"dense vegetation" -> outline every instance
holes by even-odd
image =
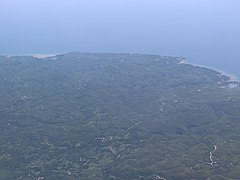
[[[20,179],[29,180],[35,179],[60,180],[132,180],[136,179],[151,180],[204,180],[224,180],[239,179],[240,175],[240,92],[239,83],[233,81],[216,71],[183,63],[181,58],[150,55],[70,53],[46,58],[36,58],[28,56],[0,57],[0,180]]]

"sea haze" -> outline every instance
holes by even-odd
[[[118,52],[141,53],[166,55],[186,57],[189,63],[198,64],[218,69],[234,75],[240,77],[240,73],[239,69],[240,65],[239,57],[240,41],[240,1],[236,0],[194,0],[172,0],[168,1],[156,0],[114,0],[77,1],[71,0],[67,1],[57,0],[41,0],[36,1],[24,0],[20,1],[14,0],[0,1],[0,54],[46,54],[72,52]]]

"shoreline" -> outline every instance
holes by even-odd
[[[182,64],[187,64],[197,67],[205,68],[216,71],[217,72],[224,76],[228,77],[230,82],[240,82],[240,79],[236,76],[223,70],[208,66],[199,64],[192,63],[188,61],[186,59],[182,61]]]
[[[216,68],[200,64],[198,64],[192,63],[187,60],[187,58],[175,56],[167,56],[169,57],[182,58],[182,61],[178,64],[188,64],[193,66],[205,68],[216,71],[217,72],[224,76],[228,77],[230,82],[240,82],[240,77],[238,77],[232,74],[221,69]],[[9,55],[3,54],[1,55],[7,57],[22,56],[31,56],[37,58],[47,58],[56,56],[60,54],[69,54],[67,53],[55,53],[51,54],[45,53],[47,54],[41,53],[35,54],[31,54],[25,53],[27,54],[22,53],[24,54],[15,54]],[[153,55],[155,54],[141,54],[143,55]],[[120,53],[112,53],[115,54],[122,54]],[[165,56],[158,55],[158,56],[165,57]],[[137,54],[142,55],[138,53],[137,53]],[[130,53],[129,53],[127,54],[132,54]]]
[[[26,54],[28,53],[24,54],[25,53],[21,54],[7,54],[9,55],[5,54],[2,54],[2,56],[4,56],[8,58],[12,57],[21,56],[28,56],[38,58],[44,58],[53,57],[59,54],[62,54],[60,53],[46,54],[42,53],[41,55],[41,53],[37,54]]]

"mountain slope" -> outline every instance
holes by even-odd
[[[238,82],[234,82],[217,71],[184,63],[182,58],[151,55],[127,54],[106,54],[71,53],[45,58],[36,58],[28,56],[0,57],[0,143],[0,179],[33,179],[39,177],[52,180],[57,179],[73,180],[78,179],[159,179],[175,180],[200,179],[238,179],[240,175],[240,87]]]

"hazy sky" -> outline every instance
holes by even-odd
[[[165,55],[174,55],[187,57],[189,62],[215,67],[227,71],[240,77],[240,0],[0,0],[0,54],[21,54],[44,53],[59,53],[76,51],[83,52],[124,52],[149,53]]]

